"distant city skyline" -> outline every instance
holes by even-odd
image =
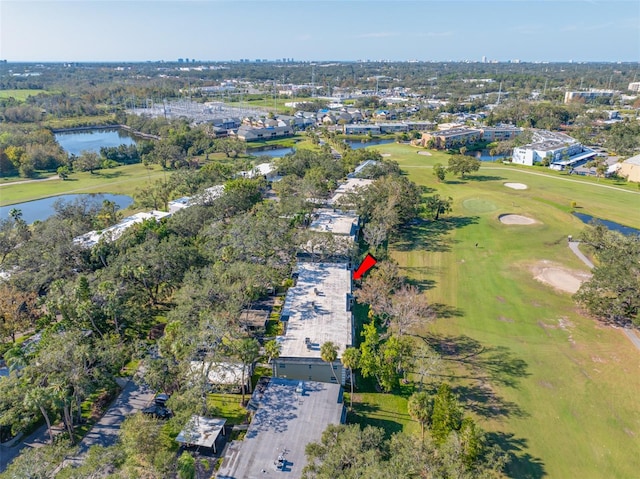
[[[357,60],[423,61],[624,62],[640,62],[640,3],[636,0],[446,0],[263,0],[258,2],[241,0],[111,0],[0,0],[0,58],[13,62],[90,62],[175,61],[179,58],[206,61],[248,60],[290,58],[296,61]]]

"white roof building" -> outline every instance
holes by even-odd
[[[312,215],[313,219],[309,227],[310,231],[325,232],[350,238],[354,241],[358,230],[359,220],[358,215],[352,212],[338,210],[325,208],[315,209]]]
[[[170,215],[170,213],[156,210],[148,212],[140,212],[125,218],[115,225],[100,231],[91,231],[75,238],[72,242],[85,248],[90,248],[99,242],[99,240],[103,237],[109,241],[113,241],[119,238],[127,229],[136,224],[141,223],[146,220],[152,219],[159,220]]]
[[[224,189],[224,185],[215,185],[204,190],[202,194],[189,197],[188,196],[179,198],[168,203],[169,213],[172,214],[182,209],[198,204],[206,204],[211,202],[220,197],[223,193]]]
[[[286,322],[285,333],[279,340],[282,347],[279,361],[288,357],[321,359],[320,352],[321,345],[330,341],[337,345],[338,359],[346,348],[353,344],[353,318],[351,310],[351,294],[352,290],[351,271],[346,263],[297,263],[297,284],[288,290],[282,310],[281,320]]]
[[[370,179],[354,178],[349,178],[346,182],[342,183],[335,191],[333,195],[327,202],[330,206],[334,204],[343,196],[347,193],[353,192],[358,188],[363,188],[372,184],[375,181]]]
[[[530,166],[548,159],[550,168],[560,170],[577,164],[596,156],[596,152],[584,146],[576,140],[566,134],[544,130],[535,130],[533,136],[533,142],[520,147],[514,148],[512,158],[513,163]]]

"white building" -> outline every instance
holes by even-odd
[[[202,194],[190,197],[183,197],[173,200],[168,203],[169,213],[172,214],[182,209],[198,204],[206,204],[210,203],[221,196],[224,190],[224,185],[218,185],[205,189]]]
[[[576,140],[565,134],[543,130],[536,130],[533,135],[533,142],[523,146],[514,148],[512,158],[513,163],[530,166],[548,160],[550,169],[562,170],[587,160],[597,155],[595,151],[585,147]]]
[[[109,241],[114,241],[120,237],[127,229],[136,224],[141,223],[146,220],[153,219],[157,221],[170,215],[170,213],[156,210],[148,212],[140,212],[125,218],[115,225],[100,231],[91,231],[75,238],[72,242],[85,248],[90,248],[99,242],[102,237]]]

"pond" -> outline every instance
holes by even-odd
[[[484,162],[490,162],[500,160],[509,156],[510,155],[504,154],[499,154],[491,156],[488,149],[482,149],[482,150],[467,152],[466,155],[471,156]]]
[[[600,223],[606,227],[610,230],[619,232],[625,235],[640,235],[640,230],[623,225],[607,220],[600,219],[584,213],[573,212],[573,215],[580,219],[583,223],[588,224],[592,223],[594,221]]]
[[[279,148],[267,150],[253,150],[248,153],[259,157],[262,156],[267,156],[271,158],[275,158],[282,157],[294,151],[294,147],[290,147],[286,148]],[[382,140],[372,140],[367,142],[363,142],[359,140],[347,140],[346,142],[350,145],[352,149],[357,149],[390,143],[394,141],[393,139],[384,139]]]
[[[0,219],[6,219],[9,215],[10,211],[14,209],[21,210],[22,214],[22,219],[28,224],[38,221],[43,221],[55,214],[54,204],[58,201],[62,201],[69,203],[87,198],[91,205],[101,206],[103,200],[113,201],[120,209],[126,208],[132,204],[133,200],[131,197],[125,195],[103,194],[67,194],[47,198],[0,207]]]
[[[117,147],[121,145],[131,145],[137,143],[137,139],[124,130],[116,128],[110,129],[102,129],[82,130],[56,133],[55,138],[64,150],[69,154],[80,155],[82,151],[89,151],[99,153],[101,147]]]

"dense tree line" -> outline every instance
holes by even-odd
[[[596,265],[592,272],[592,278],[582,283],[581,287],[574,297],[577,302],[591,315],[604,321],[619,325],[626,326],[630,324],[640,325],[640,252],[640,235],[624,235],[620,233],[608,230],[604,225],[596,224],[586,229],[582,236],[582,242],[591,248],[597,261]]]

